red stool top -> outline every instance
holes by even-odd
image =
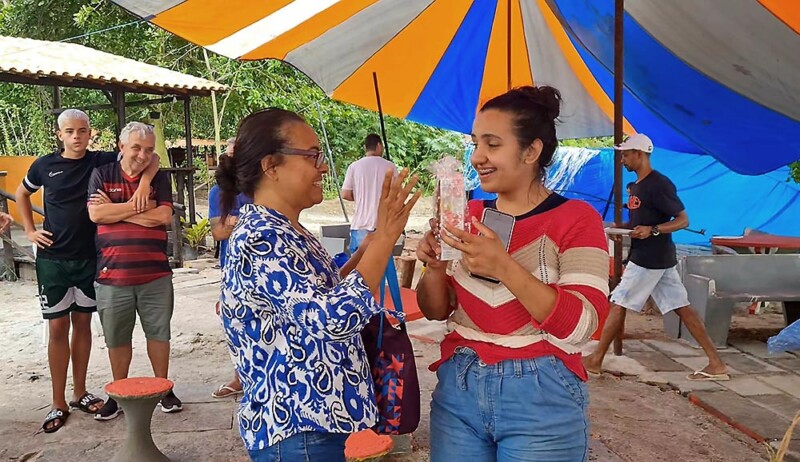
[[[115,381],[106,385],[105,390],[107,394],[113,398],[140,398],[142,399],[162,395],[170,391],[175,384],[171,381],[163,378],[151,377],[136,377],[134,378],[128,378]]]
[[[373,431],[368,429],[350,435],[346,441],[345,454],[347,461],[353,462],[358,461],[364,461],[386,455],[393,449],[394,443],[391,437],[386,435],[378,435]]]
[[[419,308],[417,301],[417,294],[415,290],[409,288],[401,287],[400,290],[403,307],[403,311],[405,314],[405,320],[408,322],[420,319],[424,317]],[[384,302],[385,308],[392,310],[395,309],[392,297],[389,294],[388,286],[387,288]],[[396,325],[399,323],[392,315],[387,317],[392,325]]]

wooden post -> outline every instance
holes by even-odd
[[[624,119],[623,112],[624,78],[623,55],[624,32],[623,28],[624,22],[624,0],[615,0],[614,56],[614,141],[617,145],[623,143],[623,123]],[[622,152],[615,149],[614,156],[614,221],[619,226],[622,222]],[[622,239],[614,241],[614,275],[613,286],[618,285],[622,274]],[[614,340],[613,351],[616,356],[622,355],[622,341],[624,334],[624,321]]]
[[[117,133],[117,141],[119,141],[119,137],[121,130],[125,127],[126,123],[126,116],[125,95],[124,91],[115,90],[113,93],[114,104],[117,117],[117,122],[118,126]]]
[[[3,260],[6,270],[10,273],[12,280],[15,279],[16,275],[13,246],[11,238],[11,233],[10,228],[2,233],[3,249]],[[4,196],[0,196],[0,212],[9,213],[8,201]],[[5,176],[5,171],[1,173]]]
[[[184,196],[186,185],[185,176],[187,172],[180,169],[175,172],[176,190],[176,202],[184,207],[185,203],[185,194]],[[182,213],[180,215],[184,217],[185,213]],[[191,172],[187,173],[191,176]]]
[[[173,246],[173,257],[177,269],[183,267],[184,262],[183,255],[183,246],[182,227],[181,218],[183,214],[179,212],[177,207],[172,218]]]
[[[60,110],[62,102],[61,96],[60,87],[56,86],[53,89],[53,110]],[[54,128],[57,132],[59,130],[58,121],[58,117],[60,113],[56,114],[53,122],[54,124]],[[63,144],[60,139],[56,136],[56,142],[58,149],[63,148]]]
[[[402,256],[396,258],[396,264],[398,264],[400,269],[399,281],[401,287],[412,288],[414,274],[415,272],[415,267],[417,260],[415,256]]]
[[[186,96],[184,99],[184,108],[185,130],[186,145],[187,167],[194,169],[192,139],[190,104],[190,97]],[[187,222],[191,225],[196,224],[195,196],[194,193],[194,170],[193,170],[188,173],[187,187],[188,211]]]

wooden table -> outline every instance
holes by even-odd
[[[723,246],[733,248],[754,248],[756,254],[762,254],[767,253],[771,249],[800,249],[800,237],[796,237],[765,234],[759,234],[755,235],[747,235],[739,237],[711,237],[711,245]]]

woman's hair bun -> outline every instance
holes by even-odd
[[[222,155],[219,159],[219,164],[215,172],[215,179],[221,191],[230,191],[232,192],[237,190],[236,183],[237,180],[236,165],[232,156],[226,155]]]
[[[548,119],[555,120],[559,117],[562,101],[561,92],[557,89],[550,86],[540,86],[536,87],[530,86],[526,86],[515,89],[519,92],[534,105],[538,106],[542,111],[544,116]]]

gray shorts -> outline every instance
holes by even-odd
[[[131,344],[133,331],[136,321],[137,312],[147,340],[170,341],[170,323],[173,312],[174,296],[172,276],[170,275],[142,285],[126,286],[113,286],[95,283],[95,288],[98,312],[103,328],[107,348],[113,348]]]

